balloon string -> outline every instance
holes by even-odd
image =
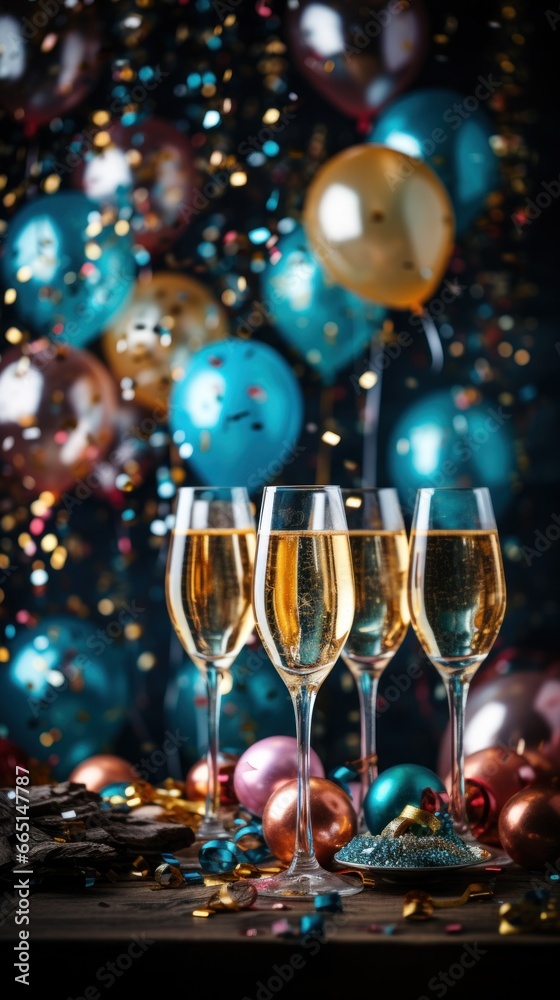
[[[432,358],[432,363],[431,365],[432,371],[439,372],[442,370],[444,359],[444,353],[440,335],[430,314],[424,309],[421,314],[421,320],[431,354]]]
[[[316,470],[316,485],[326,485],[330,484],[332,446],[323,440],[323,435],[325,431],[329,429],[332,417],[333,401],[333,396],[332,387],[326,386],[322,388],[320,399],[319,430],[321,435],[318,452]]]
[[[378,444],[379,423],[381,402],[382,380],[382,368],[376,371],[375,358],[379,351],[379,345],[376,338],[372,337],[370,348],[370,369],[377,377],[374,385],[367,390],[364,409],[362,479],[362,487],[373,487],[377,486]]]

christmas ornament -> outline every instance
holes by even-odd
[[[479,840],[490,845],[501,846],[498,830],[498,823],[501,811],[510,798],[524,788],[552,777],[552,764],[535,750],[531,759],[528,754],[508,750],[502,747],[491,747],[468,756],[464,761],[465,791],[467,806],[467,815],[473,835]],[[451,775],[447,775],[446,787],[451,788]]]
[[[220,802],[222,806],[235,805],[238,801],[234,788],[234,772],[238,759],[238,755],[222,752],[218,752],[218,765],[219,769],[218,778],[220,789]],[[205,800],[207,795],[208,767],[206,758],[202,758],[191,766],[186,776],[185,783],[185,790],[187,799],[192,801]]]
[[[555,786],[537,786],[523,789],[510,798],[501,811],[498,824],[500,841],[508,855],[520,866],[529,870],[543,871],[556,865],[560,856],[560,787]]]
[[[336,154],[318,170],[307,189],[303,212],[304,226],[314,253],[331,280],[356,294],[385,307],[421,313],[423,304],[435,295],[440,286],[452,252],[454,240],[454,218],[452,205],[446,189],[433,170],[424,163],[382,145],[367,144],[348,148]]]
[[[3,281],[16,292],[15,308],[22,322],[29,326],[34,336],[49,336],[75,347],[82,347],[95,338],[125,304],[132,290],[136,275],[136,267],[128,224],[121,225],[115,213],[101,213],[97,205],[80,192],[63,190],[55,194],[35,197],[18,210],[9,222],[2,261]]]
[[[133,765],[121,757],[109,754],[97,754],[85,759],[75,766],[69,775],[68,780],[77,783],[84,784],[89,791],[100,792],[104,787],[116,782],[130,782],[138,780],[138,774]]]
[[[271,795],[284,783],[297,777],[297,741],[295,737],[280,735],[274,735],[258,741],[242,753],[236,764],[233,777],[233,783],[236,796],[241,805],[254,815],[261,817]],[[325,773],[321,760],[312,748],[310,754],[310,775],[324,779]]]
[[[126,386],[140,404],[155,411],[154,418],[166,423],[169,394],[172,382],[184,374],[194,352],[209,343],[224,339],[228,333],[227,317],[222,307],[207,286],[190,276],[177,273],[158,272],[139,278],[134,288],[130,301],[114,322],[103,331],[102,347],[108,366],[119,383]]]
[[[434,772],[424,766],[413,764],[400,764],[383,771],[370,786],[363,802],[364,819],[371,834],[378,835],[393,820],[400,816],[406,805],[421,808],[426,790],[430,789],[438,794],[446,792],[445,784]]]
[[[3,471],[33,495],[48,490],[58,500],[67,489],[78,488],[82,495],[91,495],[92,485],[81,482],[91,473],[93,465],[104,458],[113,440],[113,421],[117,408],[117,396],[114,383],[104,365],[90,352],[56,345],[43,339],[7,352],[0,363],[0,429],[3,439]],[[98,478],[92,475],[92,483],[99,483]]]
[[[334,855],[357,834],[357,815],[351,800],[341,787],[325,778],[310,777],[310,807],[314,849],[319,865],[328,865],[333,859]],[[262,819],[263,835],[272,855],[282,862],[291,863],[295,847],[297,800],[297,779],[291,779],[277,787],[265,804]]]
[[[560,771],[560,759],[556,759],[552,752],[556,741],[560,741],[560,673],[556,666],[552,672],[519,668],[503,674],[496,673],[492,660],[487,675],[475,676],[466,705],[464,743],[467,757],[489,747],[499,746],[510,749],[522,746],[524,754],[535,749],[550,761],[555,771]],[[448,726],[440,743],[437,772],[445,779],[450,770],[450,734]],[[495,661],[500,662],[503,654],[498,654]],[[539,767],[545,765],[541,760]]]

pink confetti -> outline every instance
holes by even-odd
[[[248,928],[243,932],[245,936],[250,937],[256,937],[258,932],[256,928]]]
[[[368,925],[367,930],[372,933],[381,933],[383,932],[383,928],[381,925],[376,923],[371,923],[373,924]]]
[[[450,923],[445,926],[445,933],[455,933],[459,932],[463,929],[463,925],[460,923]]]
[[[290,926],[288,920],[284,918],[273,922],[271,928],[273,934],[277,935],[281,935],[290,933]]]

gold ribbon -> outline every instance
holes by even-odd
[[[433,916],[434,910],[461,906],[471,900],[492,898],[493,894],[491,887],[483,883],[471,883],[459,897],[453,898],[434,898],[426,892],[421,890],[411,890],[405,896],[403,902],[403,917],[410,921],[428,920]]]
[[[440,819],[434,814],[415,806],[408,804],[402,810],[399,816],[389,822],[381,832],[381,836],[388,839],[394,839],[401,836],[409,830],[413,825],[417,825],[428,828],[434,833],[439,831],[441,824]]]

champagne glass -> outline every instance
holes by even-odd
[[[318,691],[338,659],[351,627],[354,611],[354,587],[351,555],[342,495],[339,486],[265,487],[260,514],[255,562],[253,600],[256,628],[266,651],[289,691],[294,707],[298,750],[297,811],[294,854],[288,870],[258,883],[259,895],[308,899],[325,892],[337,892],[345,896],[362,890],[353,880],[326,870],[320,865],[314,852],[310,805],[309,762],[312,713]]]
[[[467,817],[464,774],[464,716],[470,681],[496,641],[505,613],[506,593],[500,544],[489,489],[483,488],[424,488],[417,492],[410,541],[408,593],[412,625],[424,651],[444,682],[447,692],[451,722],[452,764],[450,807],[455,832],[466,842],[474,842]]]
[[[367,828],[363,813],[363,803],[369,787],[378,775],[376,743],[376,710],[378,686],[381,675],[404,640],[410,621],[407,591],[408,541],[397,491],[392,488],[368,487],[342,490],[349,533],[355,588],[355,613],[351,630],[342,651],[342,658],[355,680],[359,696],[361,743],[361,797],[359,815],[359,831],[366,832]]]
[[[208,716],[207,766],[208,780],[204,819],[197,833],[197,840],[231,837],[231,832],[226,829],[220,816],[219,773],[218,755],[221,682],[254,629],[252,606],[252,579],[256,539],[256,531],[247,490],[241,487],[183,487],[178,490],[174,522],[166,569],[166,601],[172,624],[183,647],[198,669],[204,672],[207,686]]]

